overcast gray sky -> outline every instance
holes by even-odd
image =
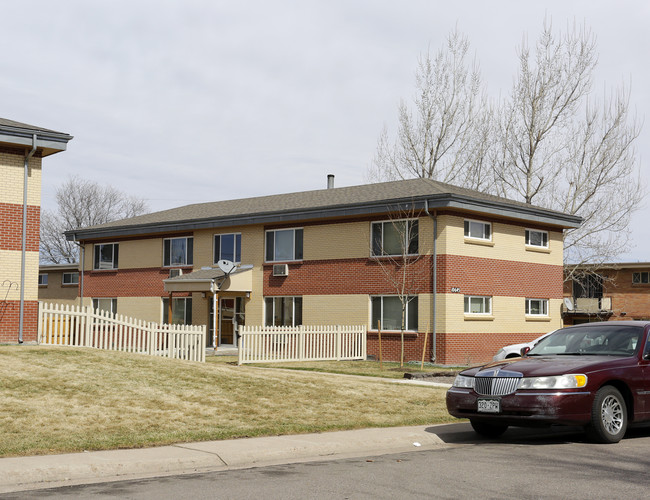
[[[344,0],[300,1],[140,0],[6,0],[2,2],[0,76],[1,117],[73,134],[68,151],[46,159],[43,177],[43,208],[53,209],[55,188],[71,174],[109,184],[146,199],[153,211],[192,203],[325,188],[327,173],[336,174],[336,187],[362,184],[383,125],[394,130],[399,100],[412,97],[416,60],[421,53],[438,49],[455,26],[469,37],[491,97],[508,93],[517,67],[516,48],[526,36],[533,43],[541,29],[545,16],[559,29],[571,22],[586,23],[597,36],[600,57],[594,89],[599,92],[625,82],[631,85],[631,105],[641,119],[650,118],[650,1],[524,1]],[[646,248],[650,243],[650,204],[646,204],[634,218],[635,248],[619,260],[650,261]],[[649,179],[650,126],[645,125],[637,144],[643,178]]]

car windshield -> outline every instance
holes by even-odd
[[[599,326],[576,326],[559,330],[543,339],[528,352],[527,356],[554,355],[606,355],[629,356],[634,354],[639,344],[639,340],[644,327],[631,325],[616,325],[613,321]]]

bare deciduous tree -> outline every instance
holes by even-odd
[[[510,95],[491,107],[482,96],[477,71],[468,69],[464,62],[468,46],[467,39],[453,32],[446,46],[432,62],[428,57],[419,62],[416,80],[415,119],[403,103],[398,111],[399,137],[392,146],[385,131],[381,135],[376,156],[368,176],[372,181],[413,177],[431,178],[582,217],[582,227],[565,232],[565,262],[582,265],[614,261],[629,245],[629,225],[631,216],[642,200],[646,190],[639,178],[639,170],[634,143],[641,128],[629,109],[629,89],[614,90],[611,96],[596,100],[592,95],[594,72],[597,62],[596,39],[588,28],[574,26],[561,33],[554,32],[550,23],[545,22],[536,45],[530,49],[525,42],[518,51],[519,69]]]
[[[565,232],[565,256],[567,263],[583,265],[588,262],[595,265],[614,260],[629,244],[628,228],[631,215],[643,197],[645,187],[639,182],[634,143],[640,130],[634,118],[629,116],[629,93],[620,89],[597,105],[591,98],[593,74],[597,60],[595,36],[586,28],[574,27],[563,34],[555,34],[546,22],[533,53],[524,44],[519,52],[520,69],[510,97],[501,108],[496,145],[496,176],[499,194],[551,209],[583,217],[582,227]]]
[[[71,177],[57,189],[56,195],[57,205],[57,211],[50,211],[44,210],[41,215],[40,242],[40,261],[46,263],[74,263],[78,261],[78,248],[72,241],[67,241],[63,233],[64,231],[87,227],[142,214],[149,211],[145,201],[124,193],[111,186],[103,186],[97,183],[76,177]]]
[[[376,263],[381,269],[387,283],[395,293],[401,312],[399,328],[401,343],[400,366],[404,364],[404,348],[405,332],[408,326],[407,309],[409,305],[417,308],[417,296],[422,290],[423,276],[422,269],[419,263],[421,256],[419,249],[419,226],[418,215],[412,210],[396,210],[387,222],[373,223],[372,245],[371,252]],[[372,311],[378,316],[375,303]],[[383,326],[384,318],[379,317]]]
[[[396,140],[392,142],[385,128],[380,136],[376,155],[366,177],[372,181],[393,180],[417,177],[430,178],[450,183],[455,183],[479,187],[473,183],[484,181],[487,177],[475,174],[483,166],[475,160],[484,156],[480,153],[487,145],[485,132],[488,128],[490,116],[484,94],[482,93],[480,72],[475,64],[470,67],[467,62],[469,43],[466,37],[455,31],[448,36],[446,49],[438,52],[433,59],[428,53],[419,59],[416,74],[416,92],[412,107],[402,101],[398,110],[398,130]]]

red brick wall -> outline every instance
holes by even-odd
[[[14,343],[18,342],[20,301],[6,301],[0,300],[0,342],[7,342]],[[37,340],[38,301],[24,301],[24,308],[23,335],[23,342],[32,342]]]
[[[14,204],[0,203],[0,236],[0,250],[22,251],[22,205]],[[40,206],[27,206],[27,231],[26,250],[30,251],[39,252]]]
[[[137,269],[122,269],[114,271],[85,271],[84,276],[84,297],[157,297],[169,295],[164,291],[163,280],[169,278],[169,269],[157,268],[141,268]],[[191,268],[184,268],[186,272],[191,272]]]

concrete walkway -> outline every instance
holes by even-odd
[[[217,471],[302,462],[369,456],[439,448],[446,445],[435,433],[435,427],[427,426],[407,427],[369,429],[311,434],[190,443],[143,449],[100,451],[58,455],[6,458],[0,459],[0,493],[73,485],[212,471]]]

